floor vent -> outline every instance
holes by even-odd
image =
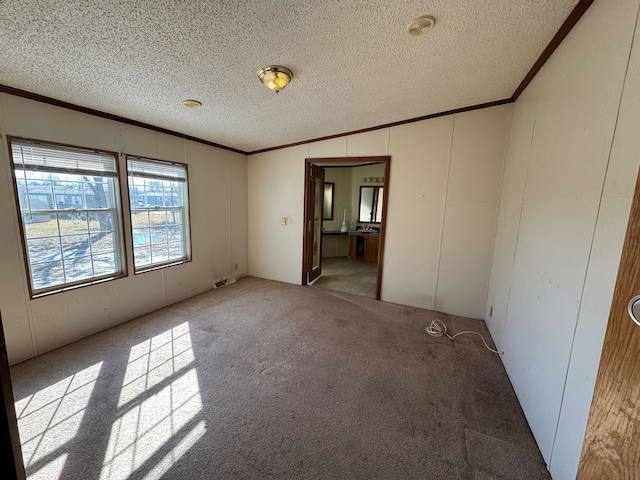
[[[213,285],[213,289],[217,289],[236,282],[235,276],[231,275],[230,276],[224,277],[222,279],[215,281]]]

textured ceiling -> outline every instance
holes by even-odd
[[[579,0],[366,0],[129,0],[0,0],[0,84],[157,126],[241,150],[250,151],[322,137],[508,98],[509,99]],[[273,63],[292,69],[294,77],[288,88],[277,95],[263,87],[255,75],[259,68]],[[411,18],[427,14],[436,17],[436,27],[423,37],[410,37],[404,30]],[[204,106],[196,111],[182,106],[182,99],[199,99]]]

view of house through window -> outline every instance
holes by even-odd
[[[31,286],[34,295],[117,276],[124,275],[124,266],[117,180],[117,161],[116,154],[41,143],[14,138],[9,138],[11,152]]]
[[[187,170],[185,165],[170,162],[127,156],[127,165],[135,270],[139,272],[160,266],[188,260],[190,256],[188,216]]]
[[[10,137],[9,141],[31,290],[34,296],[125,275],[126,268],[121,227],[121,207],[118,184],[117,154]],[[187,170],[186,165],[157,160],[127,156],[134,262],[136,272],[190,260],[188,209]]]

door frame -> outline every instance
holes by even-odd
[[[21,480],[26,478],[23,460],[11,382],[10,373],[4,336],[1,315],[0,316],[0,396],[2,396],[3,407],[0,412],[0,473],[3,478],[10,480],[16,479]]]
[[[364,166],[372,164],[381,163],[385,165],[385,169],[383,186],[384,190],[383,201],[383,209],[380,227],[379,245],[377,267],[376,294],[376,299],[380,300],[381,296],[382,279],[384,252],[388,209],[389,187],[391,156],[364,156],[360,157],[329,157],[305,158],[304,197],[304,217],[303,242],[302,285],[308,285],[308,277],[309,267],[308,263],[309,249],[313,247],[308,242],[307,226],[309,221],[309,208],[310,196],[314,192],[310,185],[311,171],[311,166],[352,167]]]

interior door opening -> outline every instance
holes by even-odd
[[[382,277],[390,163],[390,156],[371,157],[307,158],[305,169],[305,224],[303,244],[303,262],[302,285],[312,284],[318,287],[354,293],[381,299]]]

